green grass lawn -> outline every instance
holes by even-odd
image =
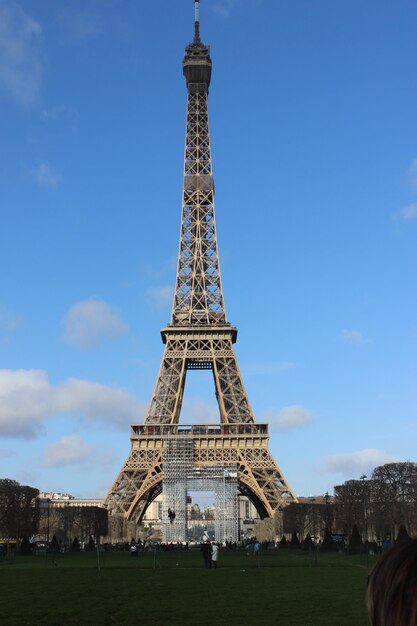
[[[202,557],[198,550],[169,552],[143,553],[134,559],[129,553],[100,553],[100,571],[95,553],[0,558],[0,623],[12,626],[36,625],[40,626],[138,624],[162,625],[179,624],[224,624],[228,625],[269,624],[311,626],[368,626],[364,599],[367,573],[372,563],[363,557],[340,554],[319,554],[316,561],[309,553],[273,550],[258,557],[247,557],[244,551],[221,553],[217,569],[204,570]]]

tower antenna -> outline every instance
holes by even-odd
[[[194,0],[195,8],[195,25],[194,23],[195,28],[194,39],[194,43],[200,43],[200,39],[199,20],[199,0]]]

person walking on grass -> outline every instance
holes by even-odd
[[[201,551],[204,559],[205,567],[206,568],[211,568],[212,562],[212,549],[211,544],[209,540],[206,540],[201,546]]]
[[[211,560],[214,568],[217,568],[217,563],[219,552],[219,548],[218,544],[214,542],[212,546]]]

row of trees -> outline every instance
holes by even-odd
[[[290,534],[295,531],[301,540],[309,534],[314,538],[322,538],[326,530],[350,536],[355,525],[364,540],[381,539],[389,536],[395,540],[402,525],[411,537],[417,535],[417,463],[405,462],[386,464],[375,468],[369,480],[364,474],[360,479],[347,481],[334,487],[334,496],[326,495],[316,499],[302,499],[296,504],[291,504],[284,509],[282,517],[282,532]],[[0,538],[12,538],[40,536],[48,542],[54,534],[62,545],[69,545],[75,536],[87,541],[90,536],[96,537],[117,534],[114,524],[125,524],[125,520],[112,520],[112,527],[108,529],[108,511],[100,507],[53,506],[51,501],[38,499],[39,490],[9,479],[0,479]]]
[[[312,537],[322,537],[326,529],[349,537],[356,526],[360,535],[366,540],[377,539],[382,540],[387,537],[396,538],[402,525],[411,536],[417,535],[417,464],[409,462],[387,464],[375,468],[369,480],[364,474],[360,479],[347,481],[334,487],[334,497],[327,494],[319,499],[306,499],[296,504],[291,504],[283,510],[283,532],[288,533],[296,532],[300,538],[304,538],[309,532]]]
[[[54,534],[61,545],[70,545],[75,536],[87,542],[91,536],[96,538],[108,535],[108,513],[106,509],[95,506],[65,506],[57,507],[53,505],[53,501],[39,497],[39,490],[30,486],[21,485],[16,481],[8,479],[0,479],[0,539],[16,539],[37,537],[38,541],[42,540],[49,542]]]
[[[108,532],[108,511],[102,507],[94,506],[74,506],[66,505],[57,507],[52,505],[50,501],[42,501],[40,509],[40,521],[38,529],[38,537],[48,542],[52,536],[55,536],[60,545],[68,547],[72,544],[74,538],[80,538],[81,541],[86,542],[93,536],[97,541],[99,537],[107,536]]]
[[[411,535],[417,534],[417,464],[409,462],[387,464],[375,468],[369,480],[364,474],[359,480],[349,480],[334,488],[335,520],[339,528],[345,532],[349,532],[356,523],[360,533],[367,538],[370,534],[379,538],[389,535],[394,538],[398,535],[400,526],[404,526]]]

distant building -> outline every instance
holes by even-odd
[[[38,497],[41,499],[54,500],[69,500],[76,499],[71,495],[66,493],[56,492],[40,492]]]

